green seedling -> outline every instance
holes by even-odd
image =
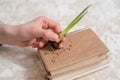
[[[91,5],[87,6],[74,20],[73,18],[73,20],[62,32],[58,34],[59,36],[59,40],[61,40],[57,43],[53,41],[49,41],[49,43],[54,49],[58,49],[58,45],[62,42],[63,38],[75,25],[86,15],[88,11],[87,12],[88,9]]]

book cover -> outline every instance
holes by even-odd
[[[88,59],[94,57],[103,53],[107,53],[108,51],[108,49],[98,37],[92,30],[88,28],[88,29],[79,30],[68,34],[66,36],[66,40],[63,44],[65,47],[62,49],[51,49],[50,45],[45,46],[43,49],[39,49],[39,54],[42,60],[46,70],[50,75],[50,72],[57,70],[58,70],[67,66],[69,66]]]

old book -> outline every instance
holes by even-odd
[[[99,70],[101,70],[108,67],[109,66],[108,62],[109,64],[109,59],[107,58],[105,59],[100,62],[94,64],[88,65],[84,67],[80,68],[70,71],[60,74],[53,76],[49,75],[47,76],[49,80],[75,80],[79,78],[88,74],[90,74]]]
[[[49,79],[56,80],[61,80],[60,77],[63,80],[67,80],[67,77],[63,76],[64,75],[69,76],[70,79],[70,74],[71,76],[71,79],[68,80],[72,80],[72,76],[73,77],[70,73],[71,73],[75,72],[76,74],[79,73],[74,71],[79,71],[79,72],[83,71],[85,74],[85,72],[88,68],[90,70],[89,72],[96,70],[96,69],[93,70],[94,66],[95,67],[97,68],[102,67],[97,64],[100,63],[105,62],[102,64],[106,64],[107,62],[108,56],[107,51],[108,53],[108,49],[103,43],[92,30],[88,28],[89,29],[84,29],[80,30],[67,34],[66,39],[66,40],[63,44],[65,47],[62,49],[57,49],[57,50],[50,47],[52,46],[48,45],[44,47],[46,48],[40,49],[39,50],[39,55],[42,60],[46,70],[48,74]],[[69,75],[67,74],[69,73]],[[76,76],[78,76],[77,74]],[[99,67],[96,67],[97,66]]]

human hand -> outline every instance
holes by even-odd
[[[39,47],[41,48],[45,46],[49,40],[52,41],[58,42],[59,41],[58,34],[59,33],[61,32],[61,29],[59,24],[54,21],[49,19],[45,17],[40,17],[36,19],[24,24],[16,26],[18,27],[18,35],[17,40],[19,41],[18,45],[24,47],[26,46]],[[62,48],[62,44],[61,45],[60,43],[59,48]]]

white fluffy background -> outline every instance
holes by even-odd
[[[91,9],[90,7],[89,12],[80,23],[78,23],[76,27],[73,29],[75,30],[87,27],[91,27],[107,46],[110,50],[111,56],[111,64],[110,68],[105,69],[90,75],[84,77],[76,80],[120,80],[120,0],[0,0],[0,21],[4,22],[5,23],[15,25],[27,22],[39,16],[46,16],[58,22],[62,25],[63,29],[65,24],[66,26],[81,10],[87,6],[87,5],[92,4]],[[8,46],[6,45],[0,48],[0,80],[44,80],[44,75],[45,73],[42,65],[41,62],[38,57],[36,50],[31,48],[23,48],[12,46]]]

